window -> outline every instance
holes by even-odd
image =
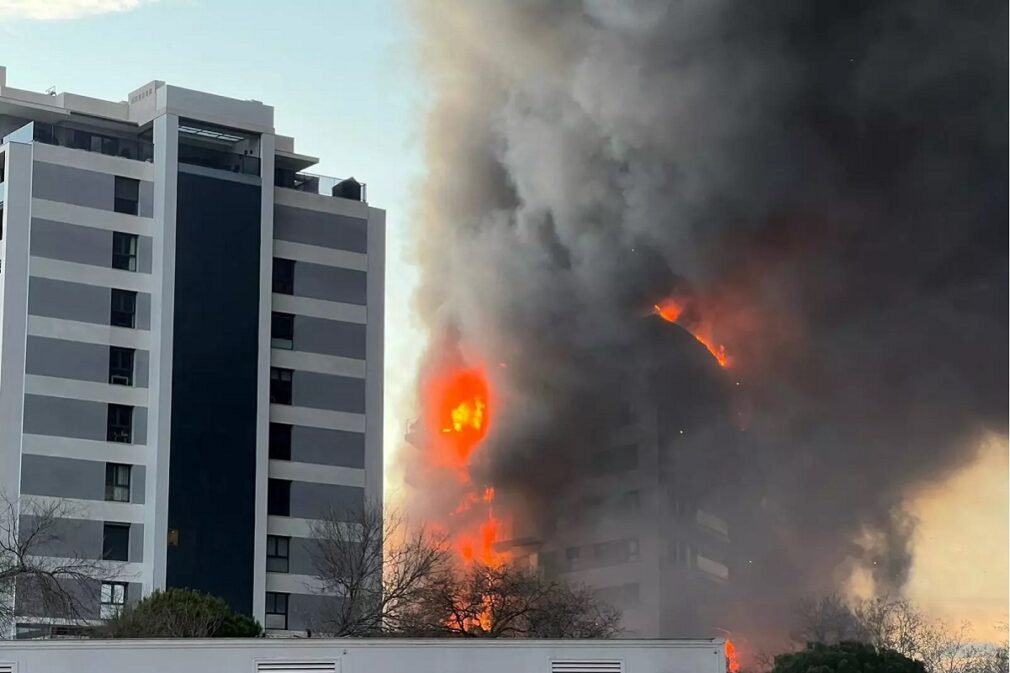
[[[106,463],[105,500],[109,501],[124,502],[130,502],[131,472],[131,466],[126,464]]]
[[[289,349],[293,349],[294,316],[290,314],[273,312],[272,315],[272,323],[271,344],[273,348]]]
[[[108,408],[107,427],[107,441],[113,442],[132,443],[132,423],[133,407],[124,405],[113,404],[109,404]]]
[[[292,425],[277,423],[270,423],[269,442],[269,458],[277,460],[291,460],[292,430]]]
[[[279,516],[290,516],[290,496],[291,482],[286,480],[274,479],[268,479],[268,514]]]
[[[115,212],[134,215],[138,215],[139,193],[139,180],[117,176],[115,178],[115,197],[114,208]]]
[[[129,551],[129,535],[130,529],[129,524],[105,523],[103,531],[103,560],[124,561],[128,561]]]
[[[292,295],[294,292],[294,268],[295,262],[291,260],[276,258],[273,261],[273,293]]]
[[[103,619],[109,619],[119,615],[122,611],[126,603],[127,583],[119,582],[102,582],[101,587],[101,600],[100,617]]]
[[[270,394],[270,399],[271,403],[282,404],[288,405],[292,404],[292,393],[293,371],[288,369],[283,369],[275,367],[271,369]]]
[[[136,301],[137,292],[118,289],[111,289],[111,310],[110,325],[131,328],[135,328]]]
[[[290,537],[267,535],[267,548],[266,571],[273,572],[285,573],[289,572],[289,555]]]
[[[130,234],[121,232],[113,232],[113,248],[112,267],[116,269],[128,270],[133,272],[137,271],[138,236],[134,234]]]
[[[133,386],[134,362],[134,357],[135,353],[134,349],[125,348],[110,346],[109,373],[109,383],[119,385]]]
[[[286,630],[288,627],[288,594],[273,592],[266,592],[266,598],[265,621],[265,628],[270,629],[281,629]]]

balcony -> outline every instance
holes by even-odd
[[[260,176],[260,158],[249,154],[240,154],[223,150],[187,144],[180,141],[178,159],[179,163],[193,165],[247,175]]]
[[[352,200],[367,203],[367,187],[366,183],[360,183],[353,178],[343,179],[308,173],[279,169],[275,169],[275,186],[299,191]]]
[[[76,127],[33,122],[33,141],[45,144],[76,149],[140,161],[152,162],[154,157],[154,148],[153,143],[137,139],[112,136]]]

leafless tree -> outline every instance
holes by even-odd
[[[620,631],[621,613],[599,601],[588,588],[546,579],[537,571],[507,564],[491,566],[478,563],[472,563],[430,585],[402,621],[403,635],[511,638],[604,638],[616,636]]]
[[[995,644],[977,643],[972,636],[971,624],[965,622],[953,629],[941,620],[931,619],[909,600],[900,597],[882,596],[870,599],[848,601],[838,596],[829,596],[804,603],[799,610],[799,626],[793,637],[798,643],[811,642],[835,643],[844,640],[856,640],[893,650],[922,662],[930,673],[1007,673],[1007,642]]]
[[[62,623],[82,623],[97,615],[98,593],[101,580],[117,574],[115,566],[99,560],[84,558],[74,552],[64,552],[60,557],[49,555],[45,552],[61,545],[61,521],[74,518],[72,508],[63,501],[39,501],[27,498],[11,499],[0,493],[0,636],[10,633],[10,627],[17,613],[28,611],[33,615]]]
[[[316,631],[334,636],[370,636],[401,630],[403,617],[408,607],[417,603],[433,583],[437,583],[449,572],[450,554],[446,538],[423,526],[410,527],[401,512],[383,508],[377,503],[371,503],[354,511],[332,510],[313,526],[313,561],[325,595],[324,608],[314,619]]]

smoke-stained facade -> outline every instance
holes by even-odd
[[[419,377],[422,385],[448,361],[486,366],[496,401],[492,423],[474,466],[474,480],[493,483],[521,521],[543,520],[588,467],[587,456],[612,434],[631,397],[629,379],[662,370],[683,349],[651,328],[653,307],[673,296],[683,305],[681,325],[725,346],[734,442],[699,444],[702,453],[735,446],[722,488],[744,535],[734,538],[733,599],[724,622],[758,637],[781,635],[798,597],[836,589],[857,569],[870,573],[878,590],[898,591],[908,577],[913,522],[901,506],[908,494],[970,461],[983,432],[1007,432],[1007,177],[1006,5],[993,2],[958,5],[939,2],[587,2],[488,2],[418,7],[423,64],[433,90],[418,241],[423,273],[417,307],[432,337]],[[451,498],[428,470],[412,469],[417,509],[444,514]],[[653,394],[688,406],[696,391],[667,379]],[[420,452],[408,450],[405,460],[416,468]]]

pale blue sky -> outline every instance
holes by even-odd
[[[410,388],[421,337],[410,325],[409,306],[416,272],[406,259],[411,185],[421,171],[419,128],[425,101],[412,61],[410,24],[399,0],[309,0],[274,2],[255,0],[104,0],[106,6],[121,6],[125,10],[92,14],[96,0],[0,0],[0,65],[6,66],[9,86],[39,91],[49,88],[113,100],[124,100],[130,91],[156,78],[176,85],[274,105],[277,132],[296,137],[296,150],[319,157],[322,162],[311,171],[341,177],[352,175],[368,184],[369,202],[387,210],[386,442],[387,463],[402,436],[403,421],[395,413]],[[55,20],[32,18],[42,12],[75,17]]]

